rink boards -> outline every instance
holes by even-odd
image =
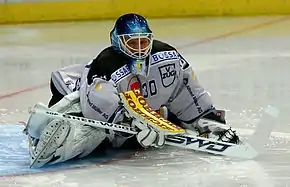
[[[122,14],[130,12],[135,12],[143,15],[149,18],[168,18],[202,16],[246,16],[269,15],[277,15],[289,14],[290,8],[290,1],[285,0],[267,1],[253,0],[241,0],[237,1],[231,0],[216,0],[200,1],[184,0],[180,1],[172,0],[162,0],[158,1],[152,0],[143,1],[121,0],[116,1],[106,0],[84,0],[82,1],[78,0],[74,1],[66,0],[24,0],[20,1],[10,0],[0,1],[0,24],[23,23],[57,21],[95,20],[113,19],[114,20]]]

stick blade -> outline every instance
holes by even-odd
[[[277,119],[279,115],[279,110],[275,107],[268,105],[267,107],[263,108],[262,107],[263,113],[263,117],[262,115],[261,120],[257,126],[254,132],[250,138],[248,142],[249,144],[259,152],[261,153],[264,149],[265,144],[268,142],[269,138],[269,137],[271,133],[277,125]]]

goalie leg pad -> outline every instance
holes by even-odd
[[[24,132],[24,134],[28,135],[36,139],[40,139],[39,138],[46,127],[49,123],[49,122],[53,120],[54,119],[47,116],[39,114],[33,113],[32,113],[29,118],[26,126],[23,132]],[[49,110],[44,104],[38,103],[33,107],[36,108],[45,110]]]
[[[35,168],[41,167],[46,164],[50,164],[49,165],[62,162],[78,156],[80,158],[85,156],[92,152],[106,137],[106,133],[103,129],[99,129],[87,126],[84,126],[63,120],[59,120],[55,119],[48,124],[44,130],[38,141],[36,145],[31,144],[29,147],[30,157],[30,167]]]
[[[54,155],[53,154],[57,149],[59,147],[62,145],[69,132],[70,128],[69,129],[69,124],[64,122],[63,120],[52,120],[46,127],[38,140],[36,145],[34,145],[30,144],[29,148],[30,158],[30,167],[35,167],[33,168],[41,167],[52,159]],[[33,139],[30,137],[29,135],[30,139]]]

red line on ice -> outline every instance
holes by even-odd
[[[0,100],[12,97],[16,95],[18,95],[28,92],[43,88],[47,86],[49,84],[43,84],[39,85],[27,88],[13,92],[2,95],[0,95]]]

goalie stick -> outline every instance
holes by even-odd
[[[167,135],[165,144],[168,145],[184,148],[213,154],[239,158],[246,159],[252,159],[256,157],[258,153],[252,146],[246,143],[238,145],[209,139],[196,136],[189,131],[185,131],[185,132],[178,135]],[[132,134],[136,134],[138,133],[137,129],[128,126],[99,121],[85,118],[81,117],[78,117],[66,114],[62,114],[54,111],[45,110],[40,104],[36,104],[30,111],[31,114],[39,114],[47,116],[58,119],[69,121],[73,121],[83,125],[86,125],[98,128],[103,128],[126,133]]]

